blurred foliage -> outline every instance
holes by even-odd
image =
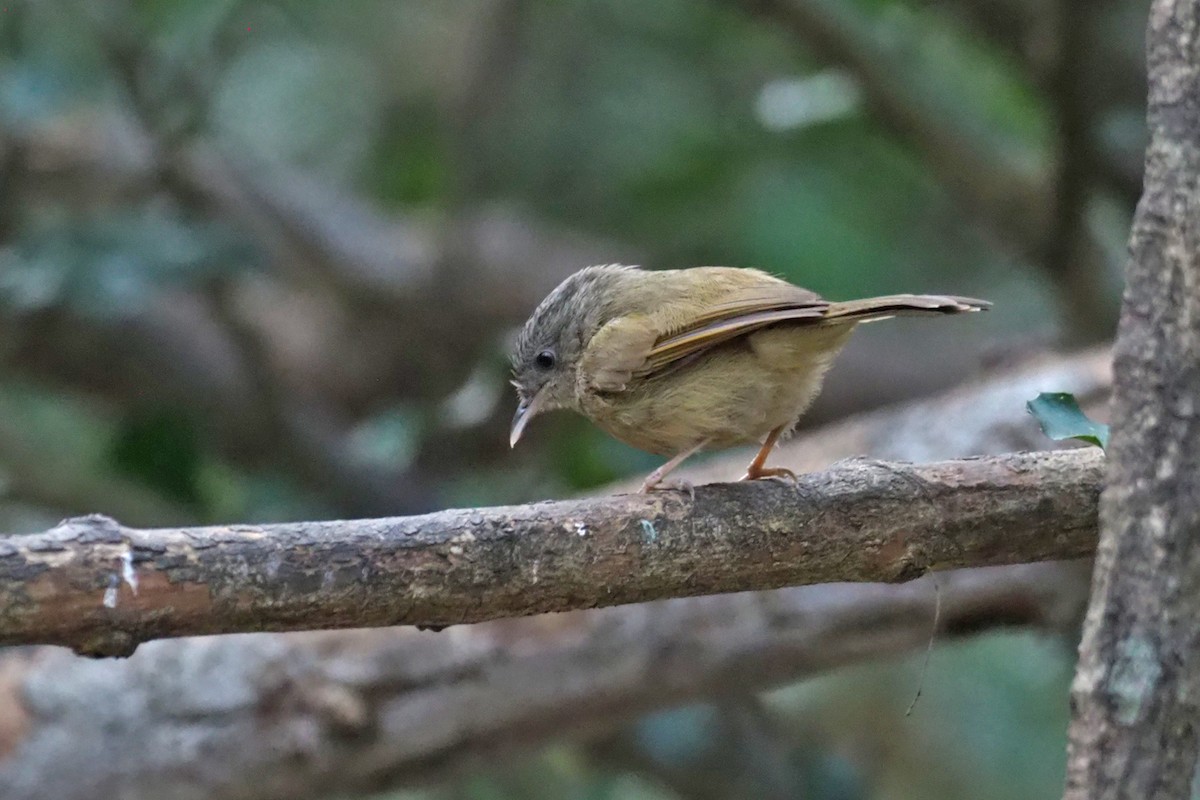
[[[548,418],[511,454],[501,435],[511,410],[502,352],[527,309],[446,308],[424,296],[406,303],[339,284],[318,246],[351,217],[333,206],[281,233],[270,226],[305,203],[296,195],[256,216],[205,194],[208,169],[187,172],[192,146],[292,167],[442,245],[435,263],[456,281],[457,213],[494,204],[663,267],[724,263],[761,267],[838,298],[892,291],[943,290],[989,297],[999,310],[973,328],[1004,346],[1053,338],[1060,313],[1049,273],[963,202],[919,146],[896,136],[874,111],[867,80],[741,4],[690,0],[253,1],[249,0],[9,1],[0,17],[0,530],[28,532],[74,512],[105,511],[132,523],[292,519],[355,513],[349,491],[330,488],[333,472],[350,470],[346,484],[414,485],[443,505],[497,503],[587,490],[657,464],[573,417]],[[654,770],[723,758],[730,771],[782,770],[797,797],[828,800],[864,797],[1000,800],[1059,796],[1070,654],[1061,644],[1013,634],[937,649],[914,716],[902,717],[916,683],[915,662],[868,665],[768,694],[766,704],[780,751],[766,767],[747,737],[730,733],[717,706],[694,706],[648,717],[627,732],[639,768],[566,746],[396,799],[687,797]],[[1048,93],[1045,19],[1021,42],[980,21],[1004,3],[899,0],[797,0],[821,9],[888,63],[921,112],[1022,179],[1046,180],[1058,162],[1055,98]],[[197,363],[176,393],[151,392],[164,363],[136,364],[112,376],[88,345],[147,334],[133,323],[152,310],[171,332],[199,317],[228,336],[197,327]],[[1125,70],[1124,52],[1140,52],[1143,1],[1122,0],[1097,10],[1102,67]],[[1112,93],[1091,120],[1096,161],[1110,148],[1136,153],[1144,136],[1140,104]],[[1108,186],[1088,200],[1086,221],[1115,264],[1122,254],[1133,199]],[[427,351],[435,373],[464,376],[454,391],[431,401],[430,383],[405,371]],[[294,441],[295,419],[333,429]],[[212,433],[230,416],[242,420],[224,440]],[[335,450],[320,470],[310,462],[323,445]],[[1122,84],[1141,86],[1142,76],[1127,68]],[[386,254],[404,244],[384,237]]]
[[[647,716],[627,734],[640,756],[636,766],[601,755],[583,759],[573,750],[558,748],[425,791],[382,794],[379,800],[520,800],[542,798],[678,798],[660,778],[674,769],[744,770],[757,758],[775,759],[771,769],[789,776],[792,796],[806,800],[865,800],[869,798],[919,798],[923,800],[1049,800],[1060,796],[1064,778],[1068,693],[1074,662],[1070,643],[1020,633],[1001,634],[934,648],[922,696],[910,717],[904,713],[918,682],[923,656],[860,665],[764,694],[767,712],[773,718],[774,756],[737,749],[716,706],[697,705]],[[760,790],[731,797],[768,796]]]
[[[162,492],[168,498],[190,505],[198,503],[200,499],[199,481],[201,460],[197,435],[193,425],[185,418],[160,410],[125,421],[110,451],[111,462],[118,472],[140,480]]]
[[[141,310],[151,295],[177,287],[198,285],[217,276],[244,268],[253,261],[248,247],[228,230],[207,223],[185,220],[158,208],[148,207],[94,217],[60,216],[40,220],[30,226],[11,249],[0,251],[0,302],[19,313],[63,306],[87,314],[120,316]]]
[[[874,796],[988,800],[1060,797],[1064,776],[1069,687],[1074,665],[1073,643],[1022,634],[994,634],[977,640],[935,648],[921,697],[910,717],[903,714],[917,684],[923,657],[916,655],[897,664],[876,664],[854,667],[770,694],[769,699],[793,718],[815,727],[806,734],[824,745],[848,751],[872,779]]]

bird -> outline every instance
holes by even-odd
[[[944,315],[985,310],[988,301],[956,296],[899,294],[836,302],[758,269],[712,266],[656,271],[618,264],[588,266],[567,277],[536,307],[517,335],[511,361],[519,403],[510,428],[510,446],[514,448],[533,417],[555,409],[569,409],[584,415],[610,435],[635,448],[668,458],[641,483],[641,493],[670,486],[663,481],[679,464],[697,452],[757,443],[761,446],[741,479],[796,478],[790,470],[765,466],[774,445],[791,432],[820,390],[825,374],[855,328],[862,323],[906,315]]]

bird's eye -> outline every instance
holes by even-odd
[[[535,365],[540,369],[544,370],[548,370],[554,367],[556,363],[556,356],[552,350],[543,350],[537,354],[534,360]]]

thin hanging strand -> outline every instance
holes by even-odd
[[[922,694],[924,681],[929,664],[934,642],[940,621],[941,607],[941,595],[935,572],[929,572],[935,591],[935,605],[932,628],[919,678],[918,686],[915,695],[905,713],[905,717],[910,716]]]

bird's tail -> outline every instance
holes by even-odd
[[[991,304],[986,301],[956,296],[899,294],[842,302],[831,303],[823,317],[831,322],[866,322],[898,316],[918,315],[953,314],[986,310]]]

